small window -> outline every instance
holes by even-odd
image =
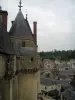
[[[34,58],[32,56],[30,59],[30,62],[33,62]]]
[[[25,47],[25,41],[22,42],[22,47]]]

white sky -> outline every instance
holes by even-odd
[[[25,17],[25,9],[29,10],[28,11],[28,20],[30,24],[32,31],[33,29],[33,21],[37,21],[38,25],[38,41],[39,51],[48,51],[56,49],[58,50],[62,50],[75,49],[75,0],[22,0],[22,4],[23,6],[22,11]],[[0,0],[0,5],[1,5],[3,10],[7,10],[8,12],[8,30],[10,29],[11,25],[11,21],[14,20],[18,12],[19,8],[18,9],[19,0]]]

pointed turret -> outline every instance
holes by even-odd
[[[15,20],[13,23],[11,28],[9,32],[9,35],[13,37],[20,37],[21,38],[33,40],[33,38],[31,30],[29,25],[27,19],[24,19],[24,17],[21,11],[20,9]]]

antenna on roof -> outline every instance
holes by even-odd
[[[28,18],[27,9],[25,9],[26,15],[26,20]]]
[[[18,8],[19,6],[19,10],[20,12],[22,7],[24,7],[20,4],[22,4],[21,0],[20,0],[19,4]]]

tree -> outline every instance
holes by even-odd
[[[53,99],[58,100],[60,98],[59,93],[60,92],[56,89],[54,90],[52,90],[48,92],[48,96],[51,96]]]
[[[47,78],[50,77],[50,73],[46,73],[46,76]]]
[[[44,59],[48,59],[55,60],[55,59],[62,60],[66,61],[67,59],[67,61],[71,59],[75,59],[75,50],[69,50],[65,51],[65,50],[60,51],[54,50],[55,51],[45,52],[44,51],[39,53],[42,58]]]

